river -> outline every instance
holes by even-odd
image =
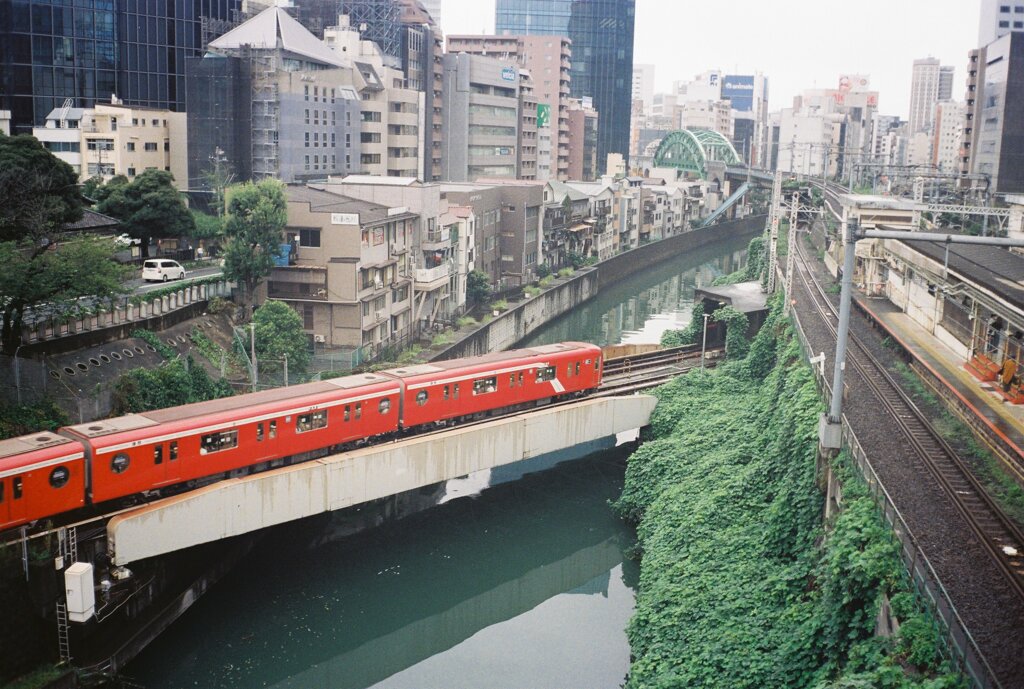
[[[242,562],[128,667],[124,677],[149,689],[209,687],[236,689],[255,687],[356,689],[612,688],[621,686],[629,666],[629,647],[624,630],[632,613],[637,566],[625,556],[635,539],[631,528],[617,519],[607,504],[621,493],[627,449],[617,447],[569,461],[551,458],[477,474],[437,487],[429,497],[443,504],[355,535],[336,535],[345,514],[312,519],[274,529]],[[605,290],[587,304],[539,331],[525,345],[573,339],[603,344],[657,342],[664,329],[683,327],[689,319],[693,288],[744,265],[746,240],[722,243],[652,269]]]

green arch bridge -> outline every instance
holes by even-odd
[[[730,166],[743,165],[742,160],[730,141],[719,132],[710,130],[677,130],[667,135],[661,142],[654,156],[654,167],[671,167],[707,180],[707,162],[718,161]]]

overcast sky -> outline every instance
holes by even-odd
[[[956,68],[953,98],[963,100],[966,53],[977,45],[980,0],[731,0],[637,0],[634,62],[655,64],[655,91],[669,91],[674,80],[690,80],[696,74],[715,68],[731,73],[763,72],[770,80],[770,110],[791,106],[792,98],[806,88],[834,88],[840,74],[870,74],[872,88],[880,92],[879,110],[884,114],[908,115],[912,60],[930,56]],[[494,33],[494,0],[442,0],[442,28],[445,34],[468,33]]]

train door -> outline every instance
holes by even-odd
[[[0,525],[7,524],[11,521],[9,502],[10,479],[6,478],[0,478]]]
[[[28,514],[28,505],[29,501],[26,495],[25,477],[19,476],[13,476],[0,480],[0,484],[3,488],[3,504],[0,504],[0,515],[5,511],[8,520],[14,522],[25,522]]]
[[[157,443],[152,446],[152,474],[155,485],[163,485],[174,482],[179,479],[178,440]]]

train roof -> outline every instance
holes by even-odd
[[[70,439],[51,432],[41,432],[8,439],[0,440],[0,460],[65,444],[75,442]]]
[[[262,391],[134,414],[70,426],[69,430],[84,437],[95,438],[117,433],[141,429],[163,423],[199,418],[273,404],[277,405],[315,395],[334,393],[340,388],[346,390],[374,386],[397,387],[398,383],[383,375],[369,373],[341,377],[310,383]]]
[[[582,349],[591,351],[600,349],[595,345],[578,342],[568,342],[546,345],[542,345],[529,348],[496,352],[467,359],[454,359],[407,366],[388,370],[381,372],[400,377],[409,377],[441,372],[457,368],[499,363],[503,363],[530,356],[542,356],[573,351]]]

